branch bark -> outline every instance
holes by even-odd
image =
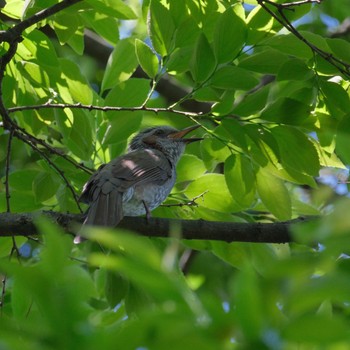
[[[179,220],[159,218],[152,218],[148,221],[142,217],[125,217],[118,227],[136,232],[142,235],[152,237],[169,237],[169,233],[174,229],[180,228],[181,238],[193,240],[216,240],[228,242],[278,243],[287,243],[292,241],[290,230],[291,225],[302,220],[301,219],[286,222],[266,223],[246,223],[224,222],[212,222],[201,220]],[[73,234],[77,229],[78,225],[83,219],[83,215],[77,214],[66,214],[49,211],[48,212],[30,213],[0,213],[0,237],[28,236],[37,235],[38,232],[34,222],[41,216],[43,216],[59,225],[65,232]]]

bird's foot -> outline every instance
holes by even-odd
[[[142,201],[145,208],[146,214],[146,219],[148,224],[150,220],[152,216],[151,217],[151,212],[147,205],[145,201]]]

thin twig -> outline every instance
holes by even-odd
[[[4,275],[2,277],[2,288],[0,302],[0,316],[4,315],[3,314],[3,310],[4,302],[6,291],[6,283],[7,277],[8,276]]]
[[[188,117],[195,117],[204,116],[204,113],[196,113],[184,111],[173,109],[171,107],[167,108],[153,108],[144,106],[134,107],[128,107],[108,106],[86,105],[79,103],[72,104],[66,103],[45,103],[45,104],[25,106],[12,107],[8,109],[8,113],[13,113],[17,111],[33,110],[46,109],[52,108],[53,109],[86,109],[90,111],[95,110],[107,112],[110,111],[115,111],[119,112],[128,111],[141,111],[152,112],[156,114],[163,112],[166,112],[181,115]]]
[[[258,4],[267,12],[274,18],[283,26],[287,29],[300,40],[306,44],[312,51],[320,56],[327,61],[332,65],[338,69],[338,71],[348,77],[350,77],[350,64],[341,60],[334,56],[330,53],[322,50],[310,42],[301,34],[296,29],[292,24],[287,18],[283,11],[285,9],[290,9],[292,3],[283,4],[275,3],[270,0],[257,0]],[[266,3],[276,8],[280,16],[280,17],[266,5]],[[310,1],[305,1],[299,4],[299,2],[295,2],[294,5],[300,5],[312,2],[318,2],[309,0]]]
[[[79,203],[78,197],[75,191],[61,169],[51,161],[51,159],[41,150],[29,139],[27,138],[23,135],[19,133],[15,132],[15,136],[16,136],[27,144],[37,152],[39,153],[41,157],[45,159],[50,166],[56,171],[63,180],[68,188],[72,194],[78,208],[81,213],[83,212],[83,211]]]
[[[13,129],[11,129],[9,135],[8,143],[7,146],[7,150],[5,168],[5,180],[4,185],[5,183],[6,201],[6,206],[7,212],[10,212],[11,211],[10,202],[10,196],[11,198],[10,191],[9,181],[10,165],[11,151],[13,136],[14,132]]]
[[[61,11],[66,8],[71,6],[83,0],[64,0],[48,8],[42,10],[36,13],[32,16],[20,22],[11,28],[7,30],[0,33],[0,42],[7,42],[12,43],[13,41],[17,41],[25,30],[35,24]]]
[[[301,1],[297,1],[281,4],[280,5],[281,7],[286,8],[298,6],[315,3],[319,4],[323,1],[321,0],[299,0]]]
[[[192,198],[191,200],[179,203],[166,204],[162,204],[161,206],[166,207],[176,207],[193,206],[198,206],[198,203],[195,201],[198,200],[200,198],[204,198],[204,195],[210,191],[207,190],[202,193]]]
[[[94,170],[87,167],[83,164],[79,163],[72,159],[68,156],[60,151],[56,149],[43,140],[38,138],[33,135],[29,133],[23,128],[16,124],[15,124],[14,128],[16,131],[14,134],[15,137],[18,137],[19,134],[21,134],[28,139],[31,143],[36,145],[40,145],[43,147],[52,154],[56,155],[66,160],[66,161],[70,163],[77,168],[82,170],[89,174],[93,174]],[[10,110],[7,111],[10,113]]]

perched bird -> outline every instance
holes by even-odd
[[[135,136],[129,144],[128,153],[116,158],[107,164],[102,166],[89,180],[84,186],[80,200],[90,205],[83,225],[116,226],[124,216],[137,216],[145,214],[149,217],[151,211],[160,205],[170,193],[176,181],[176,171],[175,167],[185,149],[185,145],[203,138],[184,138],[188,133],[200,127],[196,125],[179,131],[169,126],[158,126],[145,129]]]

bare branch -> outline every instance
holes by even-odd
[[[34,110],[55,108],[58,109],[85,109],[90,111],[97,110],[106,112],[111,111],[119,111],[117,112],[129,111],[133,112],[138,111],[144,111],[151,112],[157,114],[163,112],[171,113],[181,115],[188,117],[202,117],[206,115],[199,113],[195,113],[168,108],[153,108],[144,106],[134,107],[128,107],[108,106],[86,105],[79,103],[74,104],[58,103],[45,103],[45,104],[26,106],[22,106],[12,107],[8,109],[8,113],[13,113],[17,111]]]
[[[62,170],[56,165],[52,162],[50,158],[41,150],[29,139],[25,137],[21,134],[15,133],[16,136],[27,144],[37,152],[39,153],[41,157],[45,159],[48,164],[54,169],[63,180],[68,188],[72,194],[73,197],[80,212],[82,212],[81,206],[80,206],[77,194]]]
[[[52,154],[59,156],[67,161],[77,168],[80,169],[89,174],[92,174],[94,170],[89,168],[82,164],[70,158],[70,157],[53,147],[43,140],[38,138],[31,134],[26,131],[26,130],[15,123],[13,123],[12,127],[15,131],[14,136],[22,140],[24,138],[31,142],[27,144],[29,144],[33,149],[32,145],[36,145],[34,146],[40,145],[46,149],[46,150]],[[8,109],[7,113],[11,113],[10,109]],[[37,149],[36,147],[35,150]]]
[[[208,191],[208,190],[194,197],[190,200],[188,200],[184,202],[168,204],[163,204],[160,206],[167,207],[176,207],[193,206],[198,206],[198,204],[196,201],[201,198],[204,198],[204,196]]]
[[[63,1],[43,10],[38,12],[32,16],[20,22],[11,28],[7,30],[0,33],[0,42],[5,42],[12,43],[16,41],[20,40],[20,37],[25,30],[35,24],[61,11],[66,8],[71,6],[83,0],[63,0]]]
[[[312,51],[327,61],[332,65],[337,68],[339,72],[350,78],[350,64],[334,56],[330,53],[322,50],[307,40],[292,24],[287,18],[283,11],[290,8],[289,4],[293,4],[293,3],[281,4],[273,2],[270,0],[257,0],[258,4],[267,12],[281,24],[300,40],[306,44]],[[280,17],[266,5],[266,3],[276,8],[280,16]],[[294,6],[297,4],[300,5],[312,2],[318,2],[316,1],[306,1],[302,2],[294,2]]]
[[[319,4],[323,1],[321,0],[299,0],[301,1],[297,1],[281,4],[279,5],[284,8],[288,8],[298,6],[302,6],[300,5],[315,3]]]
[[[176,225],[181,225],[182,238],[192,240],[214,240],[230,242],[283,243],[291,242],[290,228],[293,223],[300,222],[304,220],[298,220],[286,222],[268,223],[246,223],[224,222],[215,222],[200,220],[179,220],[159,218],[151,218],[148,220],[142,217],[125,217],[119,225],[119,228],[130,230],[145,236],[154,237],[169,237],[170,228]],[[65,214],[54,212],[42,212],[40,213],[22,213],[18,214],[6,213],[0,213],[0,237],[13,236],[32,236],[38,234],[37,229],[34,223],[37,217],[44,216],[61,226],[68,233],[76,232],[78,223],[83,222],[83,215],[77,214]]]
[[[6,204],[7,212],[11,212],[10,201],[11,194],[10,196],[9,181],[10,163],[11,151],[13,136],[13,130],[11,130],[9,134],[9,137],[7,147],[6,161],[5,170],[5,180],[4,185],[5,183],[6,200]]]

